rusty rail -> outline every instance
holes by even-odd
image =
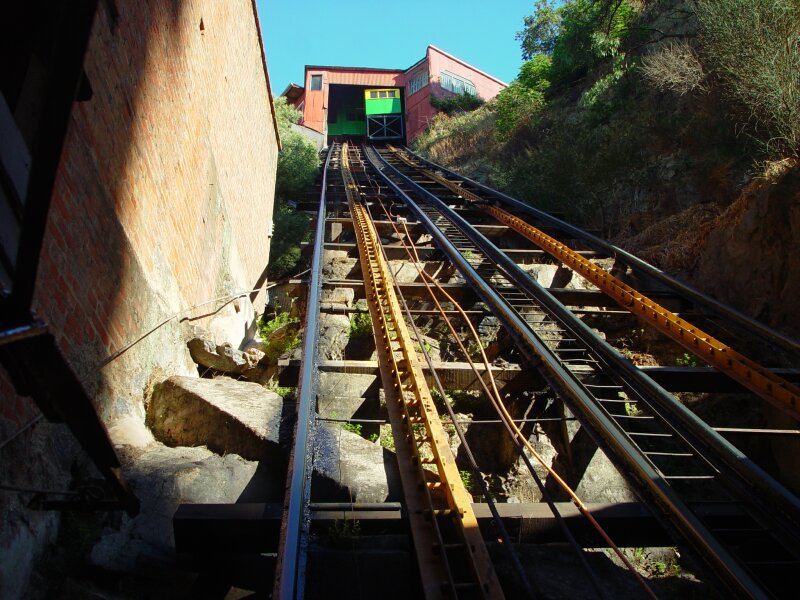
[[[562,262],[611,297],[623,308],[644,320],[682,346],[779,409],[796,419],[800,419],[800,388],[780,377],[689,322],[681,318],[544,232],[502,209],[487,203],[483,198],[430,169],[422,168],[402,152],[390,147],[403,162],[421,170],[426,176],[462,197],[476,203],[480,209],[527,238],[543,250]]]
[[[373,326],[380,370],[393,435],[409,520],[426,598],[463,597],[504,598],[472,509],[470,496],[463,484],[414,348],[414,343],[404,322],[401,308],[393,288],[393,277],[382,254],[378,234],[367,211],[361,202],[361,192],[351,173],[346,143],[342,151],[341,168],[358,243],[361,266],[367,291],[367,299]],[[458,569],[459,576],[469,578],[458,582],[454,562],[459,559],[467,563],[467,569]]]

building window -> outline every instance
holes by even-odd
[[[374,90],[369,93],[371,99],[379,98],[378,97],[378,92]]]
[[[413,94],[420,90],[428,85],[429,79],[428,71],[426,70],[420,72],[411,79],[409,81],[407,85],[409,95]]]
[[[310,91],[318,91],[322,89],[322,74],[312,75],[311,80]]]
[[[474,96],[477,95],[475,86],[472,81],[450,72],[446,71],[442,71],[440,75],[440,84],[442,88],[458,94],[467,93]]]
[[[396,96],[396,91],[394,90],[388,90],[387,93],[387,97],[390,98],[395,98]]]

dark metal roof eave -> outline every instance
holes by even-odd
[[[264,49],[262,33],[257,9],[256,0],[251,0],[254,20],[256,27],[258,41],[261,52],[261,58],[267,92],[268,100],[271,112],[278,150],[282,150],[282,145],[276,111],[272,94],[270,81],[266,59],[265,49]]]
[[[305,71],[314,70],[344,71],[367,72],[390,73],[402,74],[406,71],[403,69],[388,69],[380,68],[360,67],[338,66],[310,65],[305,65]]]

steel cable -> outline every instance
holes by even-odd
[[[426,282],[426,285],[460,347],[499,414],[503,420],[516,446],[520,443],[529,451],[570,497],[573,503],[633,575],[637,582],[649,597],[655,598],[655,595],[639,573],[588,510],[586,506],[571,488],[546,462],[532,446],[516,424],[504,405],[491,370],[488,360],[479,341],[479,337],[468,317],[463,315],[472,334],[478,345],[492,388],[492,394],[486,387],[471,358],[459,338],[454,328],[435,297]],[[428,278],[448,299],[459,310],[459,305],[435,280],[418,267],[419,258],[414,246],[414,255],[409,254],[424,282]],[[594,573],[586,562],[582,550],[579,545],[581,559],[599,595],[604,596]],[[544,488],[530,463],[526,460],[527,465],[543,493]],[[399,237],[400,232],[396,228],[389,213],[379,198],[378,199]],[[562,519],[555,506],[547,501],[560,523]],[[405,224],[403,224],[406,236],[413,248],[413,242]],[[401,238],[404,247],[408,253],[408,248]]]

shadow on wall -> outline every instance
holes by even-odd
[[[245,255],[251,251],[223,195],[230,190],[232,152],[218,158],[214,154],[229,150],[233,143],[218,131],[220,110],[209,98],[226,93],[216,87],[237,73],[229,67],[211,29],[230,15],[204,0],[159,0],[148,3],[109,1],[100,3],[85,68],[95,94],[89,102],[76,104],[59,171],[38,280],[37,307],[59,333],[58,340],[89,392],[106,424],[131,413],[141,416],[142,391],[150,384],[153,373],[190,374],[194,369],[185,352],[182,328],[176,321],[151,335],[101,370],[97,365],[166,317],[190,305],[253,288],[235,243],[243,243]],[[250,331],[254,320],[252,303],[245,296],[213,316],[234,345]],[[255,216],[253,225],[266,224],[269,218]],[[263,264],[267,262],[267,239],[263,236]],[[211,313],[209,305],[198,313]]]
[[[187,325],[172,321],[102,368],[101,362],[183,307],[251,289],[266,264],[276,148],[257,34],[249,1],[225,4],[209,0],[102,0],[99,5],[84,67],[93,92],[91,99],[74,105],[55,186],[42,253],[33,308],[47,323],[107,426],[127,417],[142,428],[134,433],[145,441],[143,399],[150,385],[172,374],[197,375],[185,346]],[[56,539],[53,515],[30,512],[23,503],[29,498],[2,494],[3,527],[0,536],[0,597],[20,597],[40,548]],[[24,482],[28,487],[67,488],[70,465],[56,462],[75,455],[72,447],[57,443],[50,425],[31,428],[12,443],[33,453],[24,467],[8,468],[12,483]],[[212,316],[234,343],[253,329],[254,303],[246,295]],[[15,398],[2,374],[0,392],[13,403],[27,405],[31,400]],[[243,215],[243,207],[258,197],[262,210]],[[240,189],[231,186],[246,170],[251,174]],[[33,468],[41,462],[51,465],[46,469]],[[240,110],[230,111],[232,98]],[[208,305],[197,313],[212,313]]]

